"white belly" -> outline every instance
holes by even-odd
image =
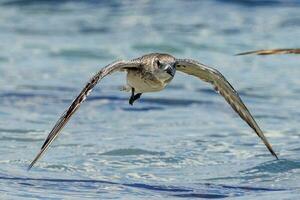
[[[167,84],[166,82],[160,81],[157,79],[151,76],[143,76],[139,73],[135,71],[128,71],[127,76],[127,83],[130,88],[134,88],[136,93],[155,92],[164,89]]]

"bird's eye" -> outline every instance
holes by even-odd
[[[162,65],[161,64],[159,60],[156,60],[157,67],[158,66]]]

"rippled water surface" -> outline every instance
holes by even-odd
[[[1,0],[0,6],[0,199],[65,199],[170,199],[191,198],[282,199],[300,199],[300,194],[300,100],[300,57],[296,55],[258,56],[233,57],[238,52],[266,48],[291,48],[300,46],[300,2],[296,0],[281,1],[277,0],[260,1],[256,0],[234,1],[213,0],[201,1],[96,1]],[[36,154],[53,125],[91,76],[108,63],[118,59],[131,59],[150,52],[166,52],[180,58],[192,58],[215,67],[224,74],[238,91],[279,155],[279,161],[271,156],[257,136],[210,86],[194,78],[178,73],[168,88],[161,92],[145,94],[133,107],[128,104],[129,94],[118,90],[125,82],[124,74],[118,73],[104,79],[71,120],[46,154],[30,172],[26,171],[27,166]]]

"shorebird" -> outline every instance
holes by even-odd
[[[282,54],[300,54],[300,49],[298,48],[294,48],[296,49],[272,49],[260,50],[245,52],[237,54],[235,55],[246,55],[250,54],[265,55]]]
[[[191,59],[177,59],[169,54],[159,53],[151,53],[127,62],[123,60],[114,62],[106,66],[93,76],[74,100],[68,109],[63,113],[47,137],[40,150],[40,151],[28,167],[28,171],[32,167],[45,152],[69,120],[71,117],[85,100],[95,86],[100,80],[108,75],[118,71],[122,71],[127,72],[127,84],[123,89],[127,91],[131,91],[131,95],[129,99],[129,104],[133,105],[134,102],[141,97],[142,93],[161,91],[170,83],[174,76],[176,71],[179,71],[198,78],[213,85],[214,89],[221,95],[223,96],[233,109],[255,132],[261,139],[272,155],[278,158],[267,139],[236,91],[221,73],[215,69]]]

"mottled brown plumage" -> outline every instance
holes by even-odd
[[[140,97],[142,93],[149,92],[154,92],[162,90],[168,85],[173,78],[177,70],[187,74],[192,75],[200,79],[213,85],[215,90],[225,98],[225,99],[230,105],[239,115],[256,133],[262,140],[273,156],[274,155],[277,159],[277,156],[261,130],[247,108],[244,104],[236,91],[220,72],[213,68],[204,65],[196,61],[189,59],[177,59],[170,55],[158,53],[151,53],[130,61],[118,61],[106,66],[97,73],[85,86],[77,97],[59,119],[49,134],[36,157],[29,166],[28,169],[32,167],[48,148],[72,116],[89,94],[93,88],[101,79],[110,74],[117,71],[123,71],[127,72],[127,85],[125,89],[133,92],[129,102],[131,104]],[[134,94],[136,91],[138,94]]]

